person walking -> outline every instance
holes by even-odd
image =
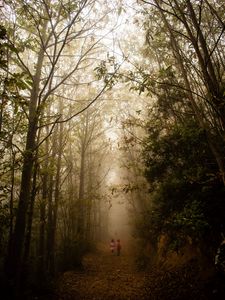
[[[117,256],[120,256],[121,248],[120,238],[119,240],[118,238],[116,246],[117,252]]]
[[[113,238],[110,243],[110,247],[111,253],[114,253],[115,249],[115,242]]]

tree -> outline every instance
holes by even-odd
[[[155,11],[162,21],[161,25],[163,29],[161,33],[165,38],[169,39],[170,50],[172,56],[175,60],[176,72],[178,72],[183,80],[176,83],[161,81],[156,78],[152,78],[157,85],[165,87],[169,85],[173,84],[175,88],[182,89],[186,94],[194,112],[195,116],[198,121],[199,126],[205,130],[207,134],[207,139],[212,152],[215,157],[221,172],[221,176],[224,182],[224,160],[223,151],[224,147],[223,134],[223,122],[222,117],[224,114],[221,109],[224,100],[223,91],[223,78],[224,68],[218,66],[222,66],[222,57],[219,53],[221,52],[221,40],[224,33],[223,24],[217,12],[220,8],[220,2],[217,3],[216,9],[212,13],[209,2],[205,4],[201,1],[194,3],[190,1],[175,1],[174,4],[158,1],[154,1],[152,11]],[[147,39],[150,46],[152,45],[150,30]],[[164,63],[169,64],[168,56]],[[148,78],[148,83],[152,80]],[[212,26],[208,26],[209,22]],[[188,47],[188,51],[184,50]]]
[[[89,56],[96,53],[98,44],[102,37],[93,39],[93,35],[99,20],[103,20],[107,13],[107,9],[103,10],[101,15],[96,12],[95,7],[98,2],[85,0],[74,3],[70,3],[59,1],[32,1],[28,3],[27,1],[8,1],[5,7],[5,17],[6,25],[11,33],[7,38],[9,44],[14,45],[13,38],[16,37],[15,45],[18,49],[10,60],[15,63],[10,68],[16,68],[22,71],[29,80],[24,93],[28,101],[26,140],[23,153],[23,162],[20,192],[14,230],[8,255],[6,261],[6,267],[8,276],[16,286],[16,290],[19,291],[25,235],[27,223],[26,217],[29,205],[31,194],[31,184],[33,168],[36,157],[36,150],[48,136],[42,138],[39,144],[37,141],[37,136],[44,126],[51,126],[48,134],[51,135],[58,122],[63,123],[77,115],[77,111],[67,118],[63,119],[61,115],[46,116],[46,108],[51,100],[51,96],[58,91],[60,91],[60,87],[67,84],[68,79],[73,80],[76,85],[75,76],[80,76],[86,68],[90,66],[91,57]],[[89,103],[86,107],[81,108],[81,111],[85,109],[101,95],[106,88],[106,84]],[[59,93],[56,97],[63,97],[63,94]],[[70,54],[72,48],[75,54]],[[11,11],[15,18],[11,18]],[[93,16],[98,17],[96,21]],[[35,61],[34,65],[30,61]],[[43,121],[47,119],[47,123]]]

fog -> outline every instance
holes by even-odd
[[[132,238],[132,224],[129,211],[130,206],[129,202],[127,198],[127,194],[123,193],[120,188],[124,181],[122,174],[122,170],[119,164],[119,158],[115,159],[114,163],[108,177],[108,184],[112,186],[118,187],[118,192],[112,195],[112,200],[109,207],[108,224],[108,240],[115,239],[120,239],[123,246],[123,250],[125,250],[129,247],[129,243]]]

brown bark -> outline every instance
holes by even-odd
[[[48,178],[47,169],[45,169],[45,173],[43,177],[42,194],[42,198],[40,204],[40,217],[39,236],[38,259],[37,277],[40,286],[42,285],[44,280],[45,280],[46,275],[45,266],[45,237],[46,217],[46,208],[48,189]],[[45,166],[47,166],[47,159],[46,162]]]
[[[31,237],[33,218],[33,214],[35,199],[37,191],[37,185],[36,187],[37,181],[37,170],[38,166],[36,161],[34,168],[33,175],[32,188],[29,206],[27,217],[27,225],[25,241],[24,246],[24,255],[23,264],[26,264],[29,258],[30,248]]]
[[[79,180],[80,178],[79,187],[78,206],[78,224],[77,229],[78,239],[83,240],[84,232],[84,180],[85,162],[85,151],[83,147],[82,147],[81,151],[80,164],[80,173]]]
[[[24,248],[25,234],[27,222],[27,212],[30,200],[31,192],[31,183],[34,160],[35,160],[36,142],[37,125],[38,123],[37,108],[39,96],[39,90],[40,84],[41,74],[44,58],[44,49],[42,48],[39,50],[36,67],[36,72],[33,81],[29,106],[29,117],[27,134],[26,139],[26,144],[24,154],[24,158],[23,162],[21,183],[20,188],[20,192],[17,212],[14,230],[12,237],[11,246],[7,255],[5,265],[8,278],[15,290],[15,297],[19,297],[20,289],[20,283],[22,268],[22,260]],[[43,32],[46,32],[47,20],[43,27]]]
[[[33,88],[31,94],[30,104],[29,109],[29,119],[27,136],[26,143],[26,148],[25,148],[23,165],[20,191],[18,207],[14,231],[13,233],[11,245],[8,255],[6,259],[6,268],[9,278],[13,278],[14,286],[19,290],[19,285],[21,269],[21,258],[22,260],[24,242],[26,226],[26,219],[27,211],[30,199],[31,186],[31,182],[34,159],[35,148],[36,144],[37,120],[36,112],[40,80],[42,66],[44,57],[44,52],[42,48],[39,53],[36,74],[34,78]]]
[[[50,249],[51,254],[50,267],[50,271],[51,275],[55,275],[55,250],[56,242],[55,244],[56,238],[56,230],[58,214],[58,209],[60,198],[60,187],[61,177],[60,175],[61,171],[61,167],[63,148],[63,123],[60,123],[59,126],[58,147],[57,167],[56,171],[55,186],[54,202],[52,226],[52,231],[51,236],[52,234],[52,238],[51,251]],[[60,111],[62,114],[62,103],[60,103]]]
[[[48,159],[49,153],[49,139],[45,139],[45,153],[46,157],[43,165],[44,171],[43,169],[42,184],[42,195],[40,201],[40,216],[39,235],[38,254],[37,277],[39,284],[39,286],[42,286],[44,281],[45,281],[46,276],[45,261],[46,263],[45,250],[45,244],[46,238],[45,240],[46,219],[46,208],[48,196],[49,171],[49,163]],[[46,134],[48,137],[49,133],[49,129],[47,125],[46,130]]]
[[[53,137],[52,135],[53,143],[52,148],[51,163],[49,164],[50,170],[49,179],[48,194],[47,198],[48,198],[47,204],[48,202],[47,215],[47,227],[46,248],[46,267],[47,271],[50,275],[51,271],[52,265],[52,258],[54,254],[52,251],[53,251],[52,247],[53,239],[53,235],[52,235],[54,230],[53,227],[54,226],[53,221],[54,215],[53,217],[54,204],[53,200],[54,192],[53,192],[55,185],[54,183],[55,179],[55,171],[54,173],[55,167],[55,163],[57,152],[56,142],[57,140],[57,131],[55,131]]]
[[[11,183],[10,200],[9,206],[10,216],[9,230],[8,247],[8,251],[10,251],[11,247],[12,238],[13,230],[13,224],[14,216],[13,212],[14,204],[14,193],[15,175],[15,169],[14,171],[15,163],[15,155],[16,155],[12,149],[12,162],[11,179]]]

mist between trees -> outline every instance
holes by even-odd
[[[225,8],[223,1],[218,0],[200,1],[183,0],[165,1],[134,1],[80,0],[76,1],[26,0],[1,1],[0,50],[0,175],[0,262],[2,273],[1,281],[6,291],[12,291],[11,297],[19,298],[27,288],[33,285],[41,289],[60,271],[82,267],[82,257],[89,251],[93,250],[99,242],[106,241],[117,231],[126,240],[137,239],[142,246],[140,264],[145,265],[162,260],[161,253],[180,252],[191,243],[211,264],[224,232],[225,218],[224,188],[225,180],[225,54],[224,50]],[[142,252],[149,244],[152,250],[148,258]]]

